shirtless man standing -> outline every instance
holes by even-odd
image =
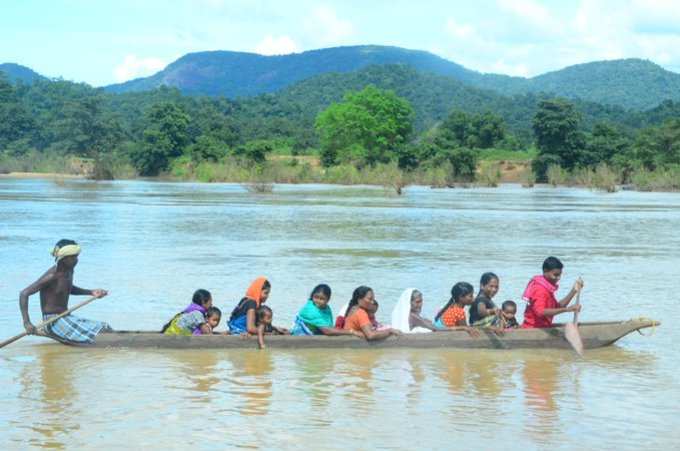
[[[37,334],[38,332],[30,320],[28,310],[28,298],[35,293],[40,292],[41,309],[43,316],[43,320],[48,320],[68,310],[69,295],[88,295],[100,298],[108,294],[106,290],[98,289],[90,290],[77,287],[73,283],[74,269],[78,262],[80,247],[75,241],[62,239],[56,245],[52,253],[55,259],[56,264],[52,267],[35,282],[20,292],[20,308],[26,332],[30,334]],[[68,343],[92,343],[99,332],[112,330],[107,323],[80,318],[70,314],[47,326],[47,335]]]

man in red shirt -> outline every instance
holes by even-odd
[[[579,278],[574,284],[571,290],[561,301],[557,301],[555,294],[558,288],[558,283],[562,275],[563,265],[561,261],[555,257],[548,257],[543,263],[543,274],[532,278],[525,291],[523,297],[527,303],[522,328],[541,328],[552,327],[553,316],[563,313],[581,311],[581,305],[568,306],[572,299],[583,287],[583,281]]]

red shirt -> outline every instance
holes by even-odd
[[[547,309],[559,308],[560,306],[554,294],[558,288],[542,276],[537,276],[530,281],[525,292],[524,297],[528,303],[524,315],[524,321],[521,328],[543,328],[552,327],[553,316],[544,316],[544,310]]]

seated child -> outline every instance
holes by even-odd
[[[511,300],[506,300],[508,301],[503,302],[499,318],[500,319],[499,326],[503,328],[518,328],[519,326],[515,316],[517,310],[517,306],[515,302]]]
[[[205,325],[207,325],[210,331],[208,334],[212,334],[219,324],[221,319],[221,310],[216,307],[211,307],[207,309],[205,316],[206,321]],[[200,326],[194,330],[193,335],[204,335],[205,333]]]
[[[288,335],[291,333],[286,329],[277,327],[272,325],[273,317],[273,312],[271,308],[263,305],[258,308],[256,312],[256,324],[259,349],[265,349],[264,338],[264,334],[277,335]]]
[[[178,335],[191,336],[197,328],[203,333],[207,334],[211,333],[210,325],[207,324],[205,316],[209,308],[212,308],[212,298],[210,292],[203,289],[199,289],[194,294],[192,298],[192,302],[181,312],[176,315],[167,323],[162,328],[161,333],[168,335]]]
[[[375,315],[379,307],[378,301],[374,300],[370,305],[369,309],[367,309],[367,313],[373,329],[377,331],[390,329],[390,327],[382,324],[378,322]]]

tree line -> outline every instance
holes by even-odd
[[[246,165],[263,164],[270,152],[317,154],[325,167],[348,163],[359,169],[393,161],[404,171],[432,167],[446,167],[455,180],[473,180],[481,149],[498,148],[516,150],[535,145],[539,153],[532,166],[539,180],[544,179],[549,166],[558,165],[570,169],[607,163],[631,170],[638,166],[651,170],[680,163],[680,104],[668,101],[649,111],[642,113],[533,95],[497,100],[480,91],[469,91],[458,86],[457,97],[448,111],[434,110],[436,94],[427,102],[408,100],[419,96],[380,88],[374,84],[348,91],[340,99],[331,74],[324,77],[335,89],[318,87],[318,80],[307,81],[277,95],[271,94],[240,100],[184,96],[178,90],[164,87],[144,93],[110,94],[86,85],[62,81],[40,81],[30,84],[11,84],[0,73],[0,153],[17,158],[32,152],[88,157],[99,161],[113,159],[129,161],[140,175],[156,175],[167,170],[175,159],[180,157],[196,163],[232,158]],[[369,68],[362,73],[382,85],[387,75],[383,69]],[[410,69],[396,67],[394,77],[417,77]],[[491,108],[474,108],[467,103],[483,103]],[[361,86],[361,79],[351,78],[351,85]]]

